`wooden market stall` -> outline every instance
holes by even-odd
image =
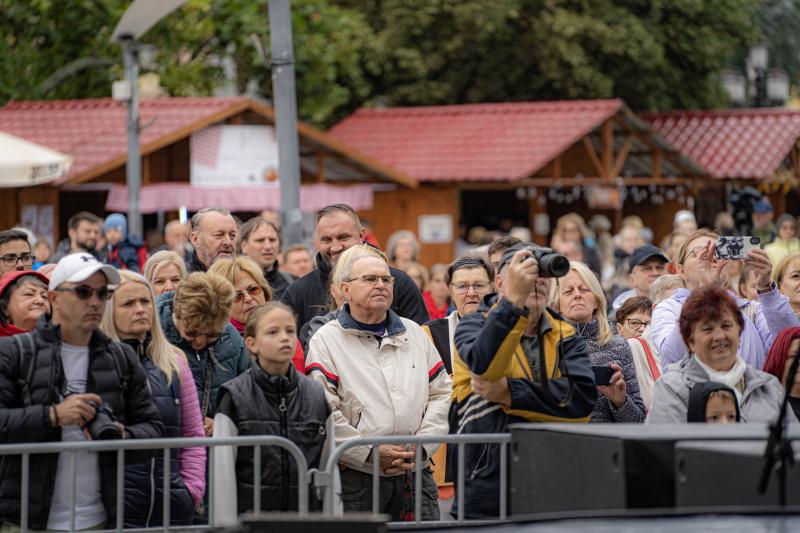
[[[421,184],[417,190],[396,187],[376,193],[374,209],[366,213],[382,239],[400,228],[414,230],[423,240],[421,260],[426,263],[447,262],[453,257],[460,224],[491,229],[520,225],[530,228],[535,240],[545,244],[558,217],[573,210],[587,218],[596,213],[606,214],[616,230],[624,216],[637,215],[653,230],[657,242],[671,231],[672,212],[691,207],[700,188],[714,187],[705,170],[652,130],[619,99],[601,100],[486,104],[360,110],[330,129],[331,136],[410,176]],[[450,225],[450,240],[424,237],[446,220]]]

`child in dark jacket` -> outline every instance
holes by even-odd
[[[740,411],[736,395],[733,389],[721,383],[715,382],[702,382],[697,384],[691,389],[688,403],[687,416],[687,422],[699,422],[719,424],[740,423]]]
[[[248,317],[244,335],[246,345],[254,359],[250,369],[220,387],[218,408],[214,420],[214,438],[251,435],[275,435],[289,439],[303,451],[310,469],[323,467],[333,442],[331,410],[320,385],[299,373],[291,364],[297,342],[296,318],[288,305],[270,301],[255,309]],[[211,499],[215,502],[215,525],[234,525],[238,515],[254,510],[254,447],[219,446],[215,452],[214,472],[215,478]],[[263,445],[261,449],[261,510],[266,511],[289,511],[298,509],[297,466],[288,453],[279,447]],[[312,499],[310,508],[319,507],[319,502]]]
[[[128,236],[127,231],[127,220],[124,214],[118,213],[113,213],[106,218],[104,225],[104,231],[108,245],[107,256],[105,262],[119,269],[126,269],[137,273],[141,273],[140,250],[144,244],[140,239],[134,236]]]

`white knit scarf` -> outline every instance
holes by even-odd
[[[744,374],[748,366],[743,359],[737,355],[734,365],[727,371],[718,371],[705,364],[695,355],[695,360],[700,366],[709,376],[709,381],[721,383],[733,389],[737,396],[737,400],[741,403],[743,388],[742,382]]]

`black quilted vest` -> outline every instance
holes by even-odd
[[[330,411],[321,385],[301,375],[292,366],[286,376],[269,376],[254,362],[249,370],[223,386],[220,390],[220,406],[218,412],[226,414],[238,426],[239,435],[275,435],[285,437],[297,444],[304,454],[310,469],[319,466],[326,435],[325,424]],[[297,466],[289,453],[280,448],[272,446],[261,446],[261,510],[266,511],[288,511],[297,509]],[[238,513],[253,511],[254,452],[252,447],[238,447],[236,462]],[[310,509],[320,509],[319,502],[312,498]]]

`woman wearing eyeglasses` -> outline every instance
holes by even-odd
[[[617,311],[615,315],[617,332],[626,339],[631,349],[641,396],[646,409],[650,408],[654,383],[661,375],[661,369],[658,352],[652,342],[650,334],[650,325],[653,302],[647,297],[632,297],[625,301]]]
[[[689,353],[680,333],[679,319],[683,305],[694,291],[711,287],[728,288],[731,280],[730,268],[731,260],[720,260],[716,254],[715,242],[719,235],[706,229],[700,229],[688,237],[677,253],[677,269],[685,288],[678,288],[671,297],[658,304],[652,314],[652,339],[659,351],[663,369],[683,360]],[[776,336],[785,328],[800,325],[787,297],[781,293],[777,285],[771,278],[773,265],[767,253],[759,248],[750,251],[742,263],[754,272],[758,306],[754,313],[746,312],[750,302],[731,293],[744,317],[739,354],[748,365],[760,370],[763,366],[768,350]]]
[[[121,283],[114,292],[101,323],[101,330],[113,340],[129,344],[137,354],[146,374],[153,401],[164,423],[164,438],[201,437],[205,435],[193,378],[184,353],[168,343],[155,316],[155,293],[146,278],[129,270],[120,270]],[[126,527],[155,527],[163,524],[163,460],[159,457],[143,462],[127,464],[125,471],[125,506],[124,521]],[[170,525],[192,525],[195,507],[202,501],[205,489],[206,452],[204,446],[173,451],[170,470]]]
[[[443,360],[448,373],[452,375],[452,361],[451,356],[454,344],[453,338],[457,324],[465,314],[476,312],[481,301],[486,295],[492,292],[492,284],[494,280],[494,271],[490,264],[483,258],[478,256],[461,256],[445,268],[443,282],[448,288],[450,297],[456,309],[446,317],[430,321],[423,325],[423,330],[430,336]]]
[[[247,256],[238,256],[230,259],[225,258],[215,261],[207,272],[218,274],[228,280],[234,287],[235,293],[230,322],[243,337],[247,319],[257,307],[272,300],[272,290],[261,269],[254,260]],[[298,340],[293,360],[293,364],[298,371],[305,372],[305,360],[302,348]]]
[[[196,387],[206,434],[211,437],[213,430],[213,417],[216,411],[218,392],[221,385],[247,370],[250,366],[250,358],[240,334],[229,321],[235,297],[235,290],[230,282],[218,274],[196,272],[191,274],[180,283],[175,291],[162,294],[157,303],[159,320],[168,341],[186,354]]]
[[[47,294],[49,280],[46,276],[32,271],[11,271],[0,276],[0,336],[9,336],[34,330],[36,322],[41,315],[51,311]]]

